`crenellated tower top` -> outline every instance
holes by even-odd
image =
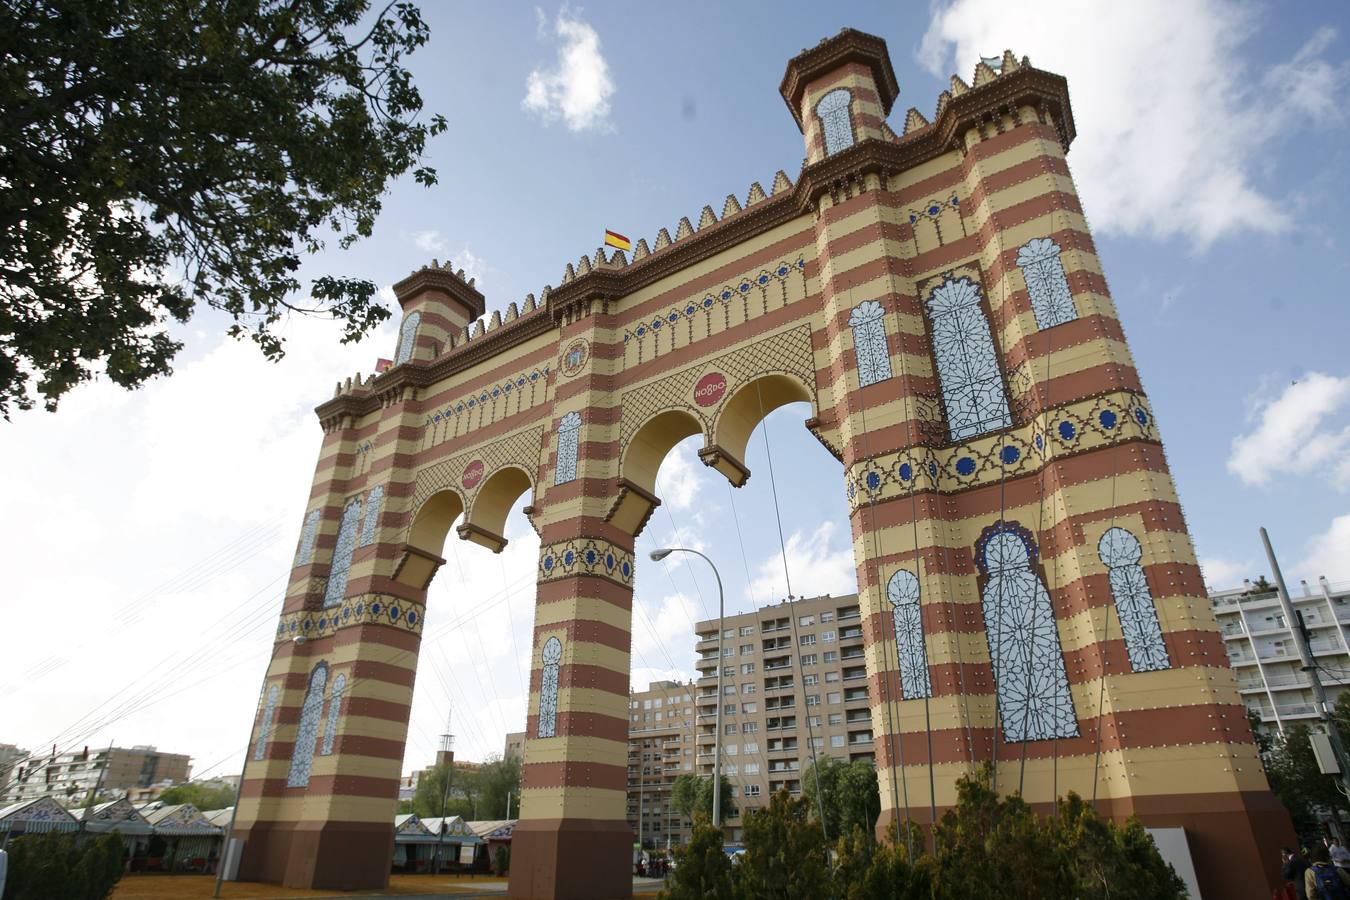
[[[846,28],[789,61],[780,90],[806,140],[808,165],[856,143],[869,139],[885,139],[884,122],[900,91],[884,39],[857,30]]]

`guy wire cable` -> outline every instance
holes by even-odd
[[[800,645],[797,631],[798,627],[795,612],[795,599],[791,589],[787,558],[771,450],[771,445],[762,396],[762,378],[755,382],[761,418],[760,423],[763,429],[764,443],[770,474],[771,488],[784,571],[790,622],[794,647],[794,655],[797,660],[796,670],[801,682],[803,674],[800,663]],[[808,712],[806,717],[808,740],[811,752],[812,766],[816,782],[816,792],[823,836],[828,843],[829,837],[824,813],[823,796],[820,785],[818,760],[810,717]],[[801,694],[804,702],[806,694],[803,687]]]
[[[898,702],[888,687],[888,679],[884,675],[880,683],[886,694],[886,706],[889,723],[887,742],[892,759],[900,762],[899,775],[903,782],[907,855],[913,860],[912,833],[907,778],[903,760],[904,756]],[[875,502],[875,492],[868,487],[865,473],[863,488],[868,494],[873,548],[872,561],[878,598],[879,611],[884,615],[888,610],[889,599],[887,587],[880,578],[881,552]],[[935,825],[935,787],[932,759],[931,722],[928,710],[928,700],[925,695],[925,722],[928,744],[928,763],[930,786],[930,825]],[[859,379],[858,405],[862,426],[864,469],[869,469],[873,460],[870,450],[869,432],[866,419],[866,407],[861,397],[862,385]],[[920,569],[914,493],[911,489],[911,517],[914,525],[915,569]],[[908,386],[904,360],[903,331],[896,330],[900,337],[901,389]],[[895,636],[896,642],[895,671],[903,695],[903,681],[900,670],[898,631]],[[881,643],[883,668],[890,668],[883,627]],[[906,443],[912,447],[911,419],[906,415]],[[897,805],[895,778],[891,777],[893,808]],[[853,287],[851,277],[848,284],[849,306],[853,307]],[[919,610],[920,622],[922,615],[922,589],[920,580]],[[896,757],[896,744],[899,740],[899,755]],[[929,674],[930,693],[932,680]]]

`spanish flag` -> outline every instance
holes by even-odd
[[[632,245],[630,239],[612,230],[605,230],[604,244],[624,251],[631,250]]]

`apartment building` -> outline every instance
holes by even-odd
[[[515,758],[523,761],[524,757],[524,747],[526,736],[525,731],[506,733],[502,758],[507,759]]]
[[[1267,730],[1281,730],[1291,722],[1317,720],[1309,673],[1302,671],[1295,638],[1274,589],[1265,590],[1247,581],[1243,588],[1214,592],[1210,599],[1240,691],[1248,710],[1255,713]],[[1291,601],[1296,613],[1300,612],[1311,635],[1310,648],[1331,703],[1350,687],[1350,583],[1331,585],[1323,577],[1314,588],[1305,581],[1291,588]]]
[[[16,764],[28,756],[28,752],[14,744],[0,744],[0,796],[3,796],[3,791]]]
[[[130,748],[84,748],[79,751],[33,757],[17,764],[2,791],[5,802],[21,802],[48,796],[61,800],[82,803],[95,788],[100,795],[123,796],[133,788],[146,788],[166,781],[175,784],[187,781],[190,773],[190,756],[182,754],[161,753],[153,746],[140,745]]]
[[[731,842],[741,840],[740,812],[765,806],[769,796],[782,788],[799,795],[804,774],[815,754],[845,760],[874,760],[871,708],[864,657],[861,617],[857,596],[825,596],[772,605],[724,619],[720,633],[717,619],[697,623],[697,771],[712,775],[718,706],[722,712],[723,773],[731,783],[738,815],[727,823]],[[723,682],[720,694],[717,683],[720,668]]]
[[[695,733],[694,684],[671,681],[650,682],[648,690],[631,692],[628,754],[627,817],[636,842],[648,849],[662,849],[687,842],[692,825],[673,808],[671,794],[674,781],[681,774],[695,772]]]

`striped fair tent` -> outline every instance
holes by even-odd
[[[0,830],[7,838],[11,836],[59,831],[66,832],[78,831],[79,821],[51,797],[43,797],[19,803],[0,809]]]
[[[170,871],[208,871],[216,858],[224,829],[215,825],[192,804],[163,805],[156,802],[141,807],[140,811],[153,827],[155,837],[164,840],[165,846],[161,868]]]
[[[82,822],[87,831],[98,834],[116,831],[125,836],[147,836],[153,833],[153,827],[126,797],[87,808],[79,808],[70,810],[71,815],[78,821]]]

